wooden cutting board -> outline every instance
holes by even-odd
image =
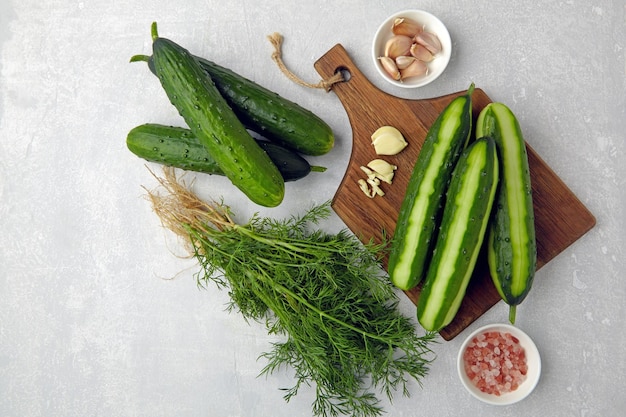
[[[436,98],[415,100],[403,99],[385,93],[373,86],[352,61],[343,47],[339,43],[313,64],[323,79],[328,79],[338,71],[342,71],[348,80],[333,85],[332,90],[340,100],[348,115],[353,135],[353,145],[350,159],[346,173],[332,201],[332,208],[345,223],[350,230],[364,242],[370,241],[381,242],[384,234],[389,238],[393,236],[400,206],[415,162],[429,128],[439,114],[453,98],[465,93],[464,91]],[[591,213],[531,147],[527,145],[533,194],[537,247],[537,268],[540,268],[592,228],[595,224],[595,218]],[[484,251],[480,256],[463,302],[453,322],[439,333],[446,341],[453,338],[500,300],[489,274]],[[366,176],[359,167],[376,158],[382,158],[398,167],[392,185],[383,184],[384,197],[367,198],[357,185],[357,181]],[[371,144],[371,134],[378,128],[385,125],[394,126],[400,130],[409,144],[399,155],[387,157],[377,156]],[[472,94],[474,121],[480,112],[491,100],[479,87]],[[420,290],[420,286],[405,292],[412,302],[416,303]],[[523,303],[518,309],[518,314],[523,314]],[[388,259],[383,259],[384,267]]]

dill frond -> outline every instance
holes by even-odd
[[[151,191],[149,196],[155,211],[165,226],[186,240],[201,268],[196,278],[202,287],[213,281],[219,288],[228,290],[231,300],[230,311],[238,310],[246,320],[254,320],[264,324],[270,334],[284,334],[285,341],[271,345],[271,350],[260,355],[267,363],[259,374],[268,375],[286,366],[296,371],[294,386],[286,389],[284,399],[290,401],[302,386],[312,386],[316,391],[316,398],[312,406],[314,416],[339,416],[376,417],[383,413],[376,390],[391,400],[396,392],[409,396],[408,383],[411,378],[421,383],[434,356],[429,345],[435,341],[435,333],[418,334],[415,325],[397,311],[398,300],[390,281],[380,272],[380,255],[385,249],[385,244],[363,243],[346,230],[333,234],[310,229],[331,214],[328,203],[310,209],[303,216],[280,220],[255,216],[245,225],[234,224],[229,209],[220,202],[204,202],[180,182],[171,170],[158,180],[166,195]]]

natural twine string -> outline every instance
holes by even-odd
[[[315,84],[309,83],[301,79],[287,68],[282,59],[282,54],[281,47],[282,49],[283,36],[278,33],[274,33],[268,36],[268,39],[274,47],[274,51],[272,54],[272,58],[277,64],[282,72],[290,79],[296,83],[309,88],[322,88],[329,92],[334,84],[340,82],[344,81],[342,73],[338,72],[331,77],[325,80],[323,79]]]

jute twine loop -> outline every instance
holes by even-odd
[[[334,84],[340,82],[344,81],[342,73],[338,72],[331,77],[325,80],[323,79],[315,84],[309,83],[301,79],[287,68],[282,59],[282,48],[283,36],[278,33],[274,33],[268,36],[268,39],[274,47],[274,51],[272,54],[272,58],[277,64],[281,71],[291,80],[300,85],[310,88],[322,88],[329,92]]]

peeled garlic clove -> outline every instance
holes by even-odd
[[[422,76],[426,75],[428,72],[428,68],[426,64],[422,61],[416,59],[413,63],[403,70],[400,71],[401,79],[406,79],[411,77]]]
[[[392,59],[394,59],[399,56],[406,55],[410,55],[410,50],[413,40],[411,37],[403,35],[394,35],[386,42],[384,55]]]
[[[360,169],[369,177],[367,178],[372,178],[375,176],[375,172],[371,169],[365,166],[360,166]]]
[[[372,191],[372,197],[375,195],[383,196],[385,195],[384,191],[380,188],[380,180],[377,178],[371,178],[367,180],[367,182],[370,186]]]
[[[392,126],[383,126],[376,130],[371,137],[375,152],[379,155],[395,155],[404,149],[408,144],[399,130]]]
[[[391,185],[394,174],[394,172],[397,168],[397,166],[391,164],[381,159],[374,159],[368,163],[367,167],[374,171],[374,176],[379,179]]]
[[[384,56],[378,58],[380,61],[383,68],[392,79],[399,81],[400,79],[400,73],[398,68],[394,60],[388,57]]]
[[[412,38],[419,34],[423,29],[422,25],[411,19],[403,17],[399,17],[394,20],[392,27],[392,32],[396,35],[403,35],[408,36]]]
[[[415,37],[415,41],[419,44],[423,45],[424,47],[434,55],[438,54],[442,50],[442,46],[440,41],[438,37],[434,34],[430,32],[424,31]]]
[[[359,179],[357,183],[358,183],[359,187],[367,197],[372,198],[374,197],[375,193],[371,190],[366,181],[362,179]]]
[[[373,171],[379,174],[383,175],[387,175],[394,172],[395,169],[397,169],[397,166],[393,165],[382,159],[374,159],[368,163],[367,167]]]
[[[413,56],[400,56],[395,59],[395,61],[396,65],[399,70],[402,70],[408,67],[417,58]]]
[[[433,60],[434,56],[427,48],[422,45],[418,43],[414,43],[411,48],[410,51],[411,56],[424,62],[429,62]],[[398,66],[400,69],[399,65]],[[403,69],[405,68],[400,68]]]

